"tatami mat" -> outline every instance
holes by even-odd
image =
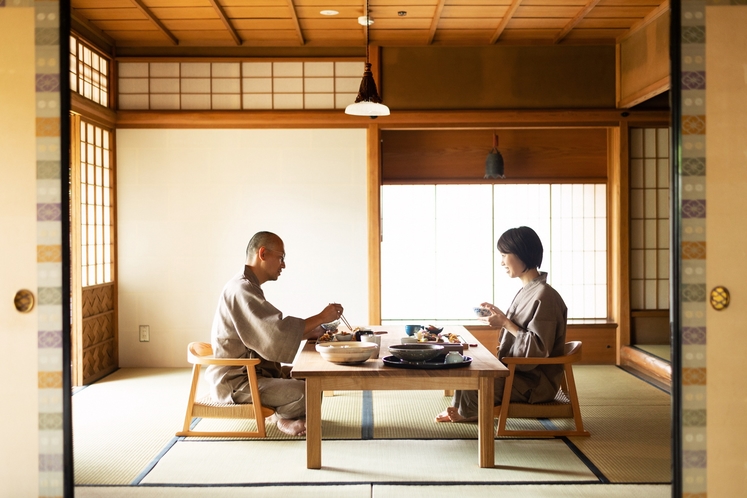
[[[282,482],[292,484],[308,483],[397,482],[460,482],[464,483],[585,481],[598,482],[597,478],[572,452],[562,440],[504,440],[495,440],[495,469],[485,469],[478,467],[478,445],[476,440],[394,440],[326,441],[322,443],[322,469],[312,470],[306,468],[306,443],[301,441],[182,441],[176,444],[141,482],[145,484],[161,483],[204,484],[247,483],[253,484]]]
[[[670,485],[626,485],[574,484],[548,485],[527,484],[519,485],[442,485],[438,486],[426,485],[366,485],[301,486],[223,487],[157,487],[153,486],[111,487],[76,487],[75,492],[77,498],[242,498],[246,497],[283,498],[291,496],[295,498],[451,498],[458,497],[481,498],[511,498],[519,496],[534,498],[627,498],[631,497],[652,498],[669,498],[671,493]]]
[[[372,498],[371,484],[358,484],[356,485],[275,486],[245,487],[228,486],[220,487],[171,487],[149,486],[111,487],[75,487],[75,498],[246,498],[342,498]]]
[[[582,365],[573,367],[574,377],[581,407],[595,405],[628,407],[639,405],[653,405],[670,406],[672,400],[668,394],[619,368],[611,366]]]
[[[517,496],[535,498],[628,498],[632,497],[649,498],[669,498],[671,494],[670,485],[609,485],[587,484],[551,485],[529,485],[479,486],[399,486],[384,485],[374,486],[372,498],[451,498],[458,497],[481,498],[513,498]]]
[[[341,391],[332,396],[325,396],[322,405],[322,429],[323,439],[361,439],[362,391]],[[252,420],[212,419],[202,419],[195,425],[194,430],[205,431],[241,431],[256,430],[256,422]],[[305,440],[304,437],[290,436],[278,430],[276,424],[270,422],[266,427],[267,438],[275,440]],[[215,439],[202,437],[190,437],[187,439]]]
[[[121,369],[80,391],[72,397],[73,424],[74,478],[76,484],[129,484],[164,447],[173,438],[175,433],[181,426],[186,408],[190,379],[190,369],[171,369],[146,368],[142,369]]]
[[[268,438],[264,440],[223,440],[190,438],[177,442],[174,433],[181,428],[190,380],[190,369],[149,369],[122,369],[73,395],[75,481],[77,485],[124,485],[156,478],[177,458],[194,459],[193,465],[207,461],[202,453],[189,448],[211,448],[185,445],[212,445],[216,468],[226,464],[225,448],[242,455],[234,465],[256,460],[256,448],[262,448],[263,482],[291,486],[307,479],[302,475],[286,481],[284,474],[271,474],[273,468],[297,467],[302,472],[311,472],[315,483],[325,483],[318,478],[332,466],[350,482],[351,475],[361,473],[356,469],[350,470],[363,453],[371,452],[376,462],[387,462],[406,454],[411,456],[398,460],[404,472],[415,468],[440,479],[452,478],[440,469],[455,461],[481,476],[474,482],[483,482],[488,477],[477,466],[477,424],[435,424],[432,418],[451,402],[441,391],[409,391],[339,392],[323,401],[323,461],[326,471],[305,470],[305,440],[279,433],[274,424],[268,424]],[[500,482],[513,471],[516,482],[533,482],[534,473],[525,469],[555,469],[556,460],[580,465],[587,459],[588,469],[597,470],[599,479],[613,483],[670,483],[670,396],[614,366],[574,366],[585,426],[592,434],[590,438],[573,437],[568,440],[580,450],[580,456],[573,455],[562,439],[498,439],[495,444],[526,444],[534,449],[523,456],[523,464],[513,460],[504,463],[507,468],[486,471],[490,476],[502,473]],[[169,479],[178,479],[174,484],[193,482],[194,476],[178,467],[168,471]],[[228,472],[225,483],[245,482],[240,467],[238,473]],[[241,425],[246,422],[203,420],[197,427],[213,424]],[[405,482],[403,473],[390,477],[384,475],[381,482]],[[373,408],[368,416],[373,425],[364,427],[362,412],[366,406]],[[537,420],[514,419],[510,423],[537,425]],[[500,465],[502,456],[510,453],[496,450],[496,462]],[[551,422],[565,427],[571,421],[560,419]],[[456,482],[465,482],[463,474],[455,475]],[[522,455],[521,446],[513,446],[517,455]],[[460,445],[471,445],[470,450],[463,452]],[[265,450],[278,458],[266,458]],[[557,448],[548,453],[544,448]]]
[[[444,411],[451,404],[452,396],[443,396],[443,391],[373,391],[373,406],[374,438],[389,439],[393,438],[410,439],[437,439],[478,438],[477,423],[435,423],[434,419],[436,415]],[[510,430],[524,429],[529,430],[543,430],[542,424],[537,419],[509,419],[507,425]],[[494,430],[497,425],[497,419],[494,423]]]
[[[591,437],[573,437],[569,438],[597,467],[612,482],[665,483],[671,482],[670,423],[670,406],[653,405],[655,406],[588,406],[582,408],[585,428],[591,433]]]

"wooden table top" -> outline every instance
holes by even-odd
[[[306,344],[293,366],[292,377],[297,378],[322,377],[408,377],[413,378],[436,377],[505,377],[509,374],[506,366],[498,360],[494,353],[489,351],[462,326],[445,326],[443,332],[450,332],[462,336],[471,347],[465,349],[463,354],[472,358],[471,364],[466,367],[439,369],[410,369],[385,366],[381,358],[389,356],[388,345],[401,344],[401,338],[406,336],[404,326],[377,325],[368,327],[375,332],[384,331],[388,332],[382,335],[379,359],[370,359],[363,363],[354,365],[342,365],[326,361],[315,349],[315,343],[311,341]]]

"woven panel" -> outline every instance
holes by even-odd
[[[82,322],[82,332],[83,346],[84,350],[103,342],[114,338],[114,316],[113,311],[88,318],[84,318]]]
[[[115,370],[118,366],[118,360],[116,336],[116,324],[114,318],[114,284],[84,288],[81,295],[82,303],[82,351],[81,366],[83,373],[83,384],[88,384]]]
[[[530,403],[511,403],[509,407],[508,417],[531,418],[570,418],[574,416],[568,395],[561,389],[557,394],[554,401],[546,403],[528,404]]]
[[[117,368],[116,353],[116,345],[113,339],[98,344],[84,351],[82,360],[83,376],[84,384],[90,383],[113,371]]]
[[[218,403],[211,400],[210,396],[208,396],[196,401],[193,407],[193,416],[197,417],[212,418],[254,418],[255,414],[254,405],[250,404],[236,404]]]
[[[114,309],[114,300],[113,296],[114,290],[114,283],[107,285],[103,285],[91,288],[83,288],[81,297],[83,317],[85,318],[100,314]]]

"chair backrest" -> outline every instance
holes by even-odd
[[[578,356],[578,358],[574,358],[571,362],[579,361],[581,358],[582,341],[570,341],[565,344],[564,351],[564,356],[569,357],[573,357]]]
[[[191,363],[199,363],[200,360],[213,355],[212,347],[209,343],[199,342],[191,342],[188,346],[188,361]]]

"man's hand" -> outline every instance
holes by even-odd
[[[343,308],[341,304],[331,303],[318,314],[308,318],[305,320],[304,335],[303,334],[304,339],[315,339],[322,335],[325,332],[320,327],[321,324],[332,322],[339,319],[343,312]]]
[[[334,321],[340,318],[343,312],[343,308],[341,304],[334,303],[330,303],[320,314],[323,320],[322,324]]]

